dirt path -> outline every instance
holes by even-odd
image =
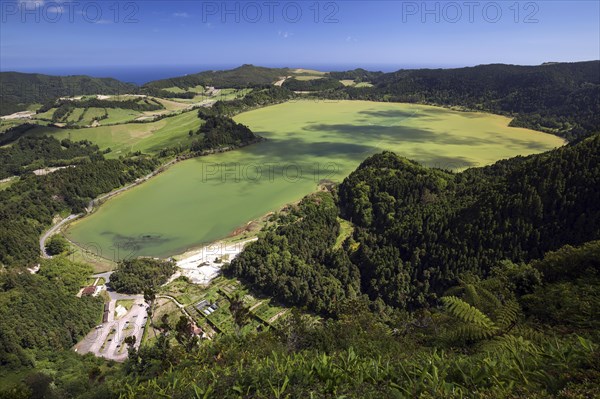
[[[185,305],[181,304],[177,299],[171,296],[162,294],[156,296],[157,299],[160,298],[171,300],[188,318],[190,321],[194,322],[194,320],[185,308]]]
[[[289,311],[289,309],[284,309],[272,317],[268,320],[268,323],[271,324],[274,322]]]
[[[258,307],[264,303],[264,301],[260,301],[258,302],[248,309],[251,312]]]
[[[0,183],[7,183],[13,180],[14,179],[18,178],[18,176],[10,176],[12,177],[5,178],[0,180]]]
[[[278,81],[274,83],[274,86],[278,86],[281,87],[286,80],[292,77],[290,76],[286,76],[288,77],[283,77]]]

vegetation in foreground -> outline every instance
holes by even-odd
[[[28,372],[4,388],[3,397],[151,398],[159,397],[182,398],[196,397],[213,398],[357,397],[424,398],[584,398],[597,396],[600,379],[600,359],[598,355],[598,327],[597,298],[600,242],[595,241],[578,248],[567,246],[529,264],[499,263],[485,279],[465,273],[458,284],[441,297],[440,305],[409,313],[373,302],[362,296],[339,302],[335,317],[322,320],[296,312],[279,328],[256,333],[226,333],[198,345],[184,318],[158,337],[153,345],[130,351],[129,360],[120,368],[87,357],[82,358],[65,355],[41,356],[37,364],[62,370],[58,373]],[[238,325],[244,325],[243,308],[231,310],[239,314]]]

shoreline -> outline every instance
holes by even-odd
[[[268,139],[258,136],[255,139],[240,145],[235,145],[208,150],[204,150],[199,153],[179,156],[161,165],[155,170],[143,177],[138,178],[133,182],[123,187],[114,190],[91,200],[85,208],[85,212],[77,214],[71,214],[48,227],[42,234],[39,239],[41,258],[47,258],[48,256],[45,250],[45,244],[50,235],[62,233],[65,238],[79,249],[84,250],[79,244],[65,236],[64,230],[69,228],[72,222],[79,221],[92,214],[103,204],[112,198],[140,185],[167,170],[172,166],[180,162],[209,155],[231,151],[251,145],[266,141]],[[108,261],[113,262],[115,261],[99,256]]]

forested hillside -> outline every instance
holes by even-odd
[[[108,192],[147,174],[159,165],[156,160],[143,158],[118,160],[105,160],[100,153],[91,159],[72,168],[63,169],[44,176],[23,175],[19,181],[7,189],[0,192],[0,264],[4,266],[28,266],[36,263],[39,256],[39,247],[38,240],[43,230],[50,226],[55,215],[63,212],[74,213],[83,212],[89,201],[104,193]]]
[[[291,304],[305,305],[318,312],[331,313],[337,300],[360,293],[395,307],[412,309],[430,305],[465,272],[483,276],[501,261],[528,262],[566,244],[577,245],[600,237],[600,139],[598,135],[579,143],[539,155],[502,161],[488,167],[471,169],[458,174],[436,169],[429,169],[391,153],[378,154],[368,159],[340,185],[338,205],[341,216],[354,224],[354,233],[343,245],[343,251],[333,249],[338,226],[335,206],[322,194],[316,201],[331,205],[310,208],[311,199],[306,199],[296,211],[280,217],[277,228],[249,246],[226,270],[244,279],[261,291],[274,295]]]
[[[276,297],[288,304],[308,308],[324,314],[334,314],[340,301],[354,297],[360,292],[360,276],[357,268],[351,263],[343,250],[332,250],[340,229],[337,219],[338,209],[330,193],[318,193],[303,200],[299,205],[280,215],[274,228],[267,230],[257,242],[249,244],[239,256],[223,268],[225,274],[241,277],[259,292]]]
[[[183,316],[174,330],[161,334],[153,345],[130,351],[129,358],[122,368],[92,367],[86,358],[81,358],[81,368],[89,374],[76,384],[71,381],[76,372],[57,373],[40,381],[29,376],[19,383],[6,387],[5,397],[27,397],[33,388],[60,397],[97,398],[265,398],[501,398],[597,398],[600,379],[600,359],[598,355],[598,301],[597,296],[600,240],[577,248],[565,247],[530,264],[500,263],[485,280],[467,275],[442,298],[442,306],[414,313],[406,313],[377,305],[359,297],[338,302],[337,317],[321,320],[296,311],[280,329],[240,335],[221,335],[198,346],[189,332],[189,324]],[[75,369],[74,360],[62,366],[68,370]]]
[[[344,87],[342,83],[341,84],[339,80],[325,77],[325,78],[316,79],[308,80],[299,80],[294,78],[288,79],[283,83],[283,87],[293,91],[317,91],[337,89]]]
[[[63,257],[49,260],[42,260],[39,274],[20,273],[15,270],[3,272],[0,281],[0,366],[15,370],[22,366],[31,367],[35,365],[35,354],[69,349],[84,336],[97,321],[98,315],[102,308],[102,299],[89,297],[77,298],[75,294],[93,271],[89,266],[71,262]]]
[[[121,82],[111,78],[95,78],[87,76],[54,76],[39,74],[30,74],[14,72],[0,72],[0,115],[9,114],[27,109],[28,105],[36,103],[43,104],[51,100],[55,100],[60,97],[100,94],[119,94],[134,93],[138,90],[136,85]]]
[[[207,71],[194,74],[151,82],[145,85],[142,89],[163,89],[173,87],[178,87],[182,89],[186,89],[200,85],[205,86],[212,86],[218,88],[244,88],[270,85],[282,77],[289,75],[289,69],[285,68],[268,68],[251,65],[243,65],[232,70],[216,71]]]
[[[496,64],[454,69],[424,69],[406,70],[371,76],[374,88],[358,88],[348,87],[328,95],[340,98],[367,99],[378,101],[411,102],[428,103],[447,106],[458,106],[515,116],[513,125],[547,131],[569,139],[574,139],[591,132],[600,132],[600,61],[544,64],[539,66],[523,66]]]
[[[38,169],[46,167],[70,165],[85,161],[98,152],[98,147],[90,142],[72,142],[66,138],[60,142],[54,138],[48,137],[35,138],[33,137],[24,137],[13,145],[5,148],[0,148],[0,180],[10,176],[19,175]]]

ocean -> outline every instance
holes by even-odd
[[[6,69],[0,69],[0,71],[13,71],[29,73],[39,73],[43,74],[64,76],[69,75],[88,75],[93,77],[104,78],[108,77],[117,79],[121,81],[141,85],[151,81],[168,78],[177,77],[209,70],[226,70],[235,68],[241,66],[238,64],[223,64],[219,65],[197,65],[175,66],[107,66],[55,67],[45,67]],[[392,72],[401,69],[429,68],[438,66],[416,65],[373,65],[323,64],[321,65],[290,65],[289,68],[296,68],[313,69],[323,71],[344,71],[359,68],[363,68],[367,70],[374,71]],[[284,65],[267,65],[260,66],[271,67],[287,67]]]

